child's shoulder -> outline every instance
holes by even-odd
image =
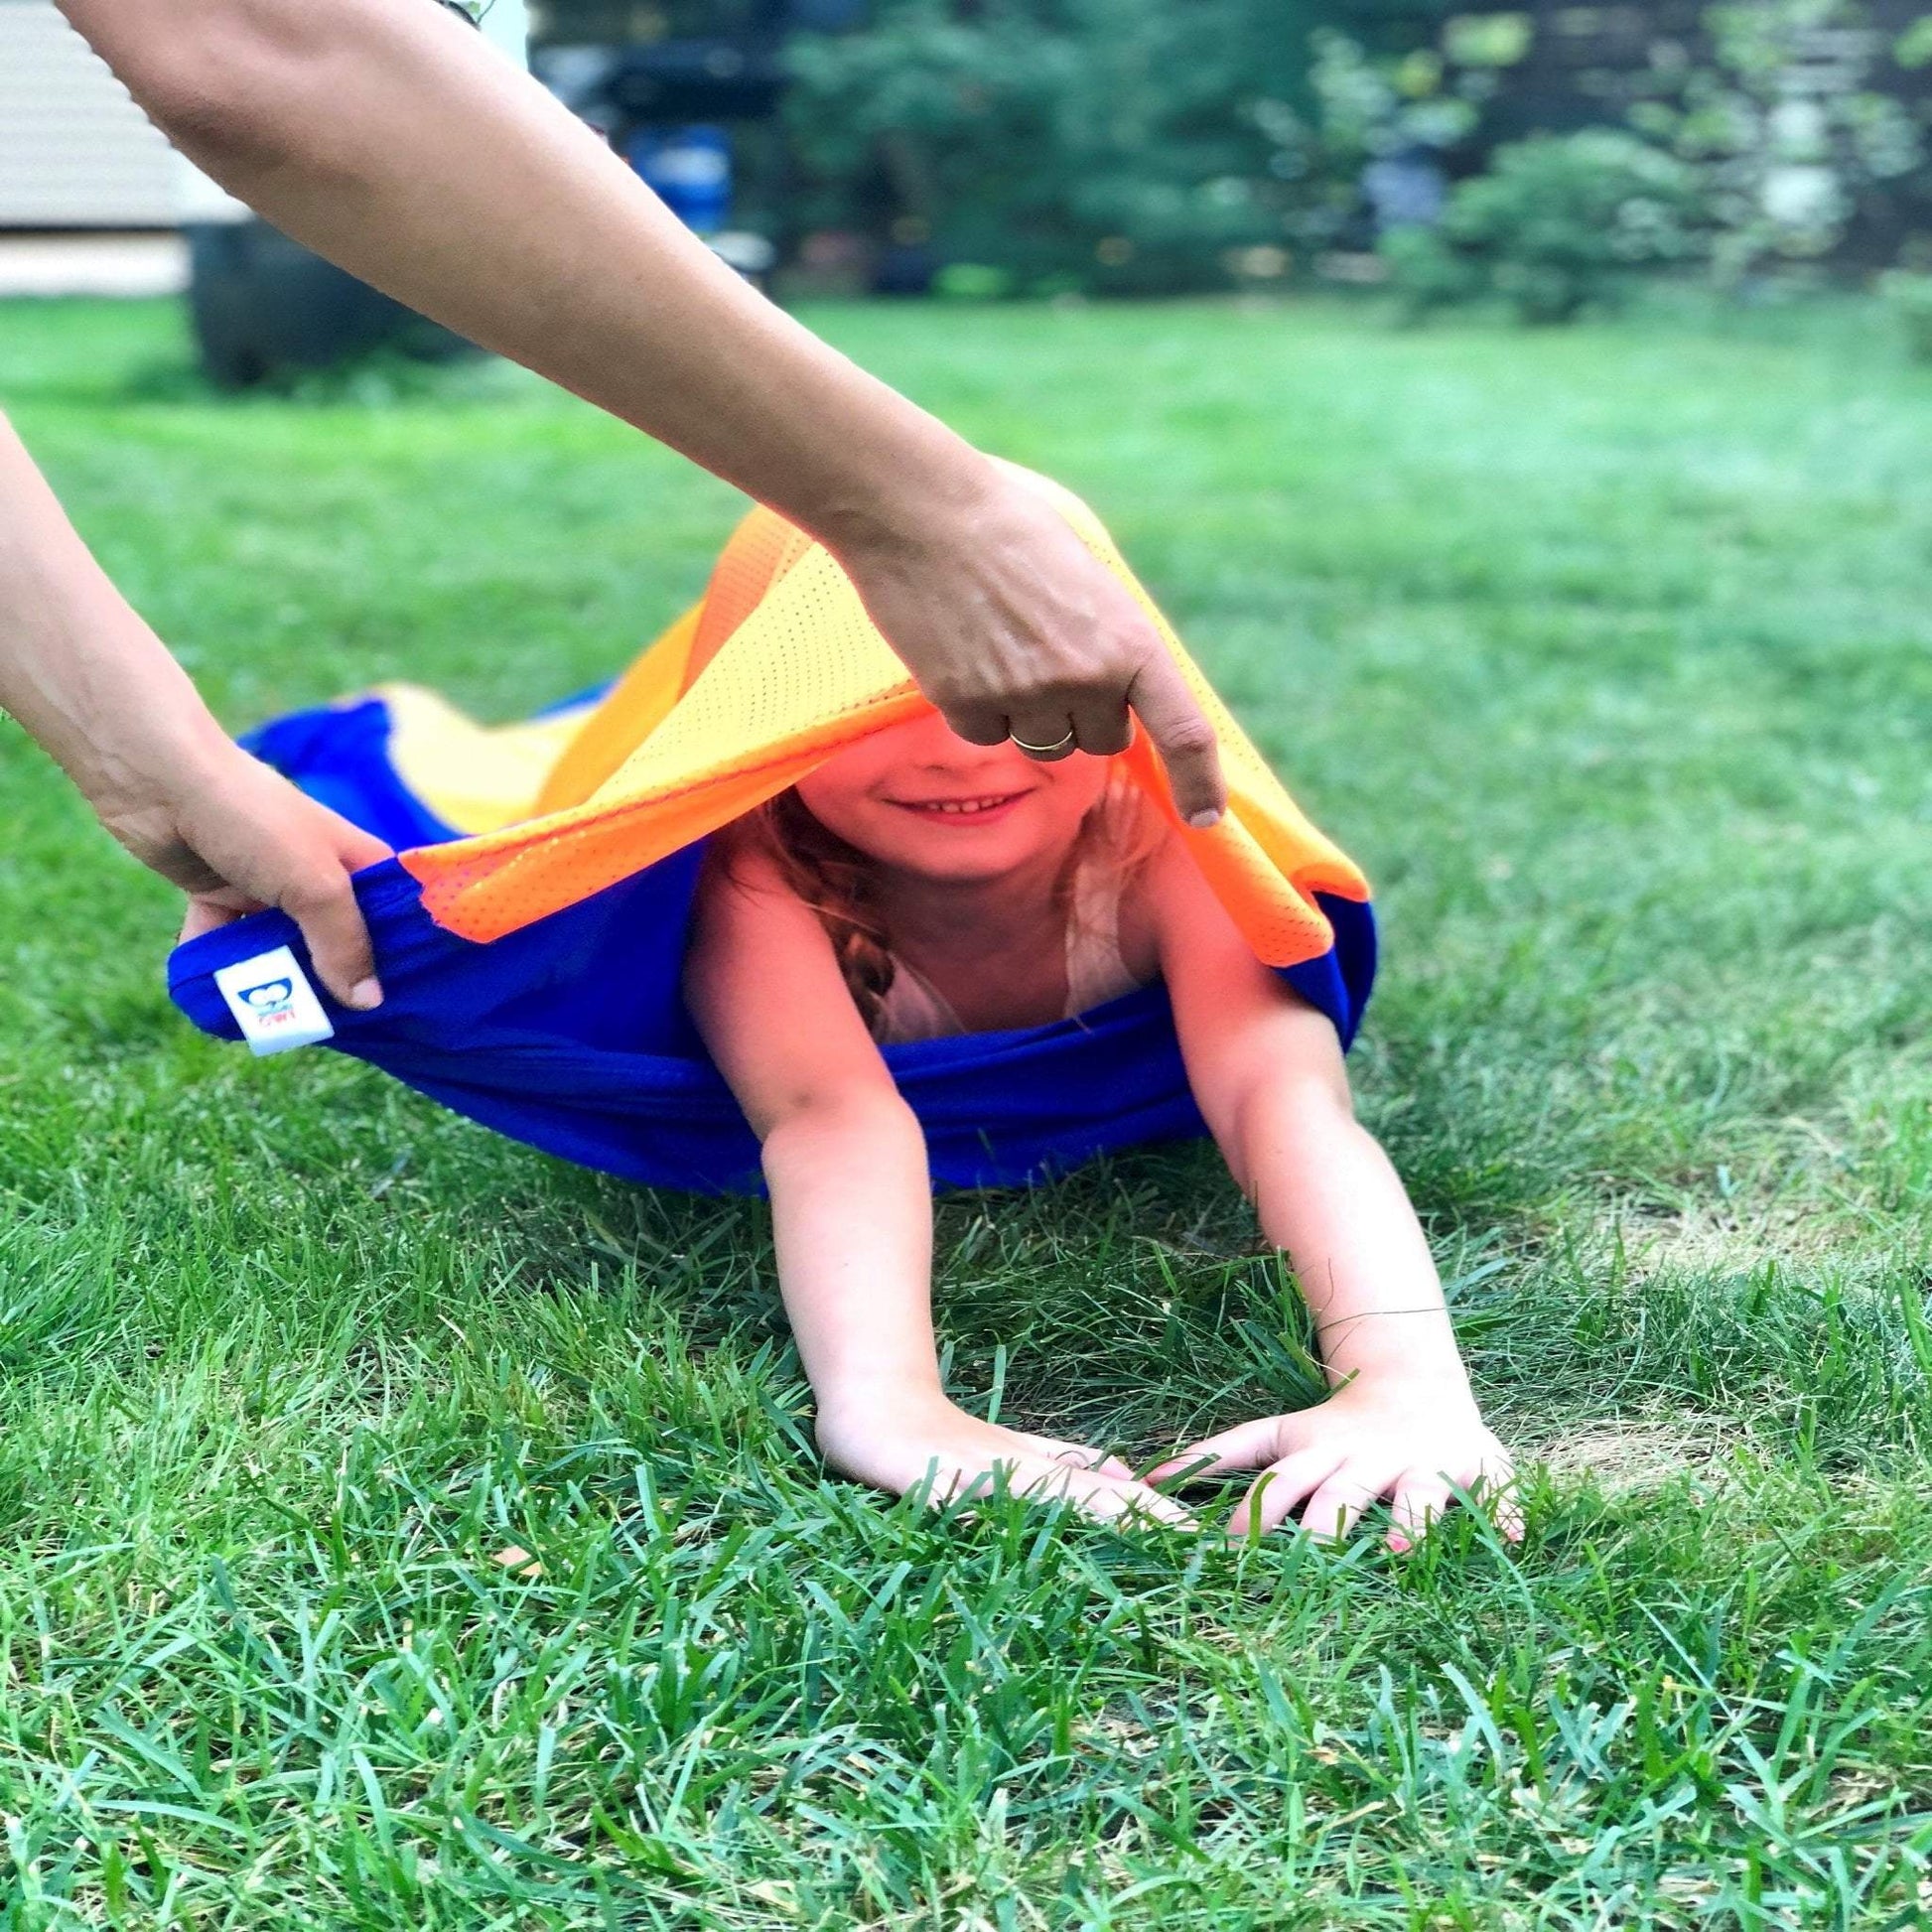
[[[742,820],[723,827],[712,836],[705,853],[698,888],[701,898],[727,891],[754,897],[797,897],[795,889],[781,858],[768,841],[753,834]]]

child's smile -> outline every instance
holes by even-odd
[[[938,797],[919,799],[894,799],[890,801],[900,808],[950,826],[983,828],[1005,817],[1030,794],[1027,789],[968,797]]]

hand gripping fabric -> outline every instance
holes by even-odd
[[[645,1183],[715,1191],[758,1187],[758,1145],[686,1017],[678,990],[692,899],[706,837],[860,738],[926,709],[832,556],[773,513],[755,509],[727,544],[702,600],[605,692],[577,698],[520,726],[480,728],[431,692],[401,685],[267,725],[249,748],[309,792],[397,848],[399,856],[355,875],[386,998],[370,1015],[323,1003],[338,1032],[332,1043],[481,1123],[558,1156]],[[935,1183],[1026,1183],[1110,1149],[1203,1131],[1184,1077],[1165,991],[1158,984],[1052,1026],[889,1045],[886,1060],[924,1127]],[[1217,732],[1232,801],[1226,817],[1205,833],[1182,826],[1144,735],[1122,756],[1259,955],[1352,1037],[1374,975],[1374,925],[1362,874],[1302,815],[1178,643],[1084,503],[1034,478],[1148,612]],[[240,1037],[212,977],[218,969],[287,943],[307,962],[298,930],[282,913],[259,913],[178,947],[169,965],[172,998],[203,1031]]]

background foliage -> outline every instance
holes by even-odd
[[[1749,0],[1749,4],[1474,12],[1438,0],[1201,0],[1184,8],[1139,0],[880,0],[868,30],[799,40],[787,112],[802,179],[805,223],[888,232],[973,270],[955,285],[974,292],[1154,291],[1272,281],[1377,245],[1369,172],[1394,157],[1436,165],[1452,184],[1499,169],[1510,186],[1468,200],[1452,245],[1476,272],[1462,287],[1502,287],[1522,315],[1548,321],[1611,292],[1617,275],[1567,273],[1563,295],[1525,296],[1550,280],[1551,245],[1498,202],[1562,203],[1618,231],[1605,268],[1698,264],[1725,283],[1778,266],[1832,260],[1887,262],[1932,223],[1915,186],[1928,114],[1932,17],[1886,0]],[[1625,44],[1608,39],[1599,69],[1568,68],[1564,32],[1599,17],[1650,22]],[[1412,294],[1448,288],[1441,261],[1398,243]],[[1527,131],[1571,135],[1589,125],[1601,138],[1507,161]],[[1664,204],[1674,234],[1632,241]]]
[[[884,0],[875,26],[863,34],[805,40],[795,48],[791,127],[813,186],[806,207],[824,223],[863,223],[884,207],[905,234],[932,238],[946,259],[998,268],[1016,289],[1076,284],[1128,291],[1216,280],[1224,251],[1280,237],[1286,197],[1270,166],[1276,145],[1260,103],[1291,87],[1300,50],[1293,5],[1266,0],[993,0],[969,11],[940,0]]]

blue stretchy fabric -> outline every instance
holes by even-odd
[[[358,873],[353,884],[371,933],[385,1003],[371,1015],[342,1009],[317,987],[337,1034],[329,1046],[366,1061],[453,1110],[534,1148],[637,1182],[704,1192],[759,1190],[759,1145],[687,1019],[678,988],[702,847],[697,844],[576,904],[483,945],[437,927],[422,906],[420,885],[393,859]],[[888,1045],[883,1051],[898,1085],[924,1127],[935,1185],[1005,1185],[1035,1182],[1107,1151],[1204,1132],[1186,1082],[1165,989],[1157,984],[1052,1026]],[[402,784],[388,756],[389,718],[383,701],[294,714],[255,733],[248,746],[308,792],[400,850],[458,836]],[[308,964],[298,928],[283,914],[265,911],[177,947],[169,963],[169,994],[194,1025],[218,1037],[241,1038],[212,978],[218,969],[286,943]],[[1283,977],[1332,1020],[1345,1047],[1354,1035],[1374,978],[1375,930],[1371,907],[1325,894],[1318,899],[1336,934],[1328,954],[1284,970]]]

